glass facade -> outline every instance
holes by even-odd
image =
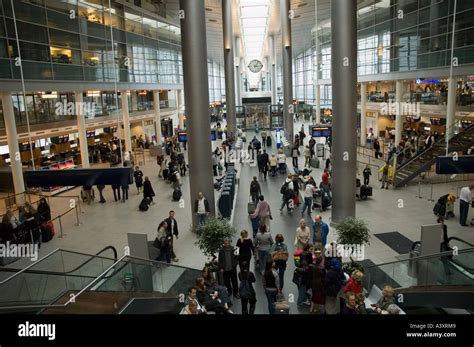
[[[95,0],[84,1],[64,0],[44,0],[14,1],[14,10],[10,0],[2,0],[0,12],[0,79],[20,79],[19,57],[21,56],[24,78],[28,80],[127,82],[182,84],[182,64],[179,28],[139,13],[112,1],[109,9],[109,1]],[[18,46],[16,32],[18,32]]]
[[[218,103],[225,102],[225,97],[226,93],[225,88],[225,75],[224,66],[221,65],[213,61],[208,60],[208,72],[209,76],[208,80],[209,84],[209,103]]]
[[[368,75],[392,72],[409,71],[429,68],[450,66],[454,5],[454,0],[437,1],[431,0],[384,0],[376,1],[358,10],[358,75]],[[474,63],[474,23],[471,19],[474,15],[474,2],[465,0],[457,1],[455,31],[454,36],[454,55],[457,59],[459,65]],[[331,44],[330,27],[319,30],[315,42],[318,42],[321,56],[321,69],[319,79],[330,78],[330,50]]]
[[[378,75],[383,73],[413,71],[423,69],[449,67],[451,58],[452,35],[454,8],[454,0],[372,0],[358,10],[358,75]],[[313,66],[312,72],[307,74],[317,73],[319,79],[331,79],[331,34],[330,23],[323,23],[317,32],[313,32],[312,57],[312,64],[306,64],[307,57],[311,56],[310,50],[306,49],[296,55],[294,70],[295,98],[310,103],[314,102],[313,83],[311,79],[301,77],[301,73],[308,70],[307,66]],[[458,65],[470,64],[474,63],[474,2],[466,0],[458,0],[456,9],[453,56],[457,59]],[[331,86],[321,86],[321,104],[331,104]],[[317,60],[315,52],[320,52]],[[383,79],[382,75],[376,79]]]

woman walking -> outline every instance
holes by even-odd
[[[143,186],[143,190],[144,198],[149,200],[150,203],[154,205],[153,198],[155,195],[155,194],[148,176],[146,176],[145,179]]]

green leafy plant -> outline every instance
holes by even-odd
[[[369,244],[370,232],[368,227],[365,221],[358,219],[349,217],[343,220],[337,224],[336,229],[336,233],[338,237],[336,242],[348,245],[353,245],[357,244],[361,245],[365,244]]]
[[[370,235],[370,231],[366,222],[362,220],[350,217],[343,220],[336,225],[337,242],[345,245],[349,247],[352,245],[362,245],[369,244]],[[352,257],[350,256],[351,262],[348,266],[348,273],[352,273],[353,270],[359,270],[363,271],[363,267],[353,261]]]
[[[195,244],[199,247],[203,254],[210,258],[210,263],[214,263],[218,252],[222,247],[225,239],[231,239],[238,231],[230,224],[228,220],[224,219],[213,218],[209,218],[204,224],[199,226],[197,230],[198,239]]]

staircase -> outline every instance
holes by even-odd
[[[404,186],[410,181],[422,173],[428,171],[435,162],[438,156],[444,156],[446,153],[446,143],[444,138],[439,139],[432,147],[422,152],[409,160],[405,162],[396,169],[394,180],[394,187],[397,188]],[[456,135],[449,141],[449,153],[455,152],[462,153],[470,147],[474,145],[474,123]]]

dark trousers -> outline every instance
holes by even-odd
[[[213,165],[213,174],[214,176],[218,176],[217,167],[217,165]]]
[[[369,185],[369,178],[371,177],[367,176],[364,176],[364,185]]]
[[[298,168],[298,157],[293,157],[292,159],[292,163],[295,168]]]
[[[238,288],[237,273],[236,269],[235,269],[228,271],[224,271],[223,275],[224,279],[224,284],[228,290],[229,296],[234,295],[235,297],[238,293]]]
[[[241,271],[243,270],[242,265],[245,261],[246,262],[248,267],[250,264],[251,259],[251,255],[249,256],[250,255],[242,256],[243,255],[239,256],[239,267]]]
[[[251,195],[252,202],[256,204],[258,203],[259,193],[257,192],[252,192]]]
[[[250,314],[254,314],[256,305],[256,298],[254,297],[255,298],[247,299],[241,298],[242,312],[243,315]],[[250,307],[247,306],[250,304]]]
[[[106,201],[103,195],[103,189],[99,189],[100,201],[101,203],[105,203]]]
[[[113,192],[115,201],[117,201],[121,199],[120,188],[113,188]]]
[[[462,200],[460,200],[460,224],[462,225],[466,225],[466,223],[468,215],[469,207],[469,203]]]
[[[128,186],[126,187],[122,187],[122,196],[124,203],[127,199],[128,201],[128,194],[129,188]],[[119,198],[120,200],[120,197]]]

